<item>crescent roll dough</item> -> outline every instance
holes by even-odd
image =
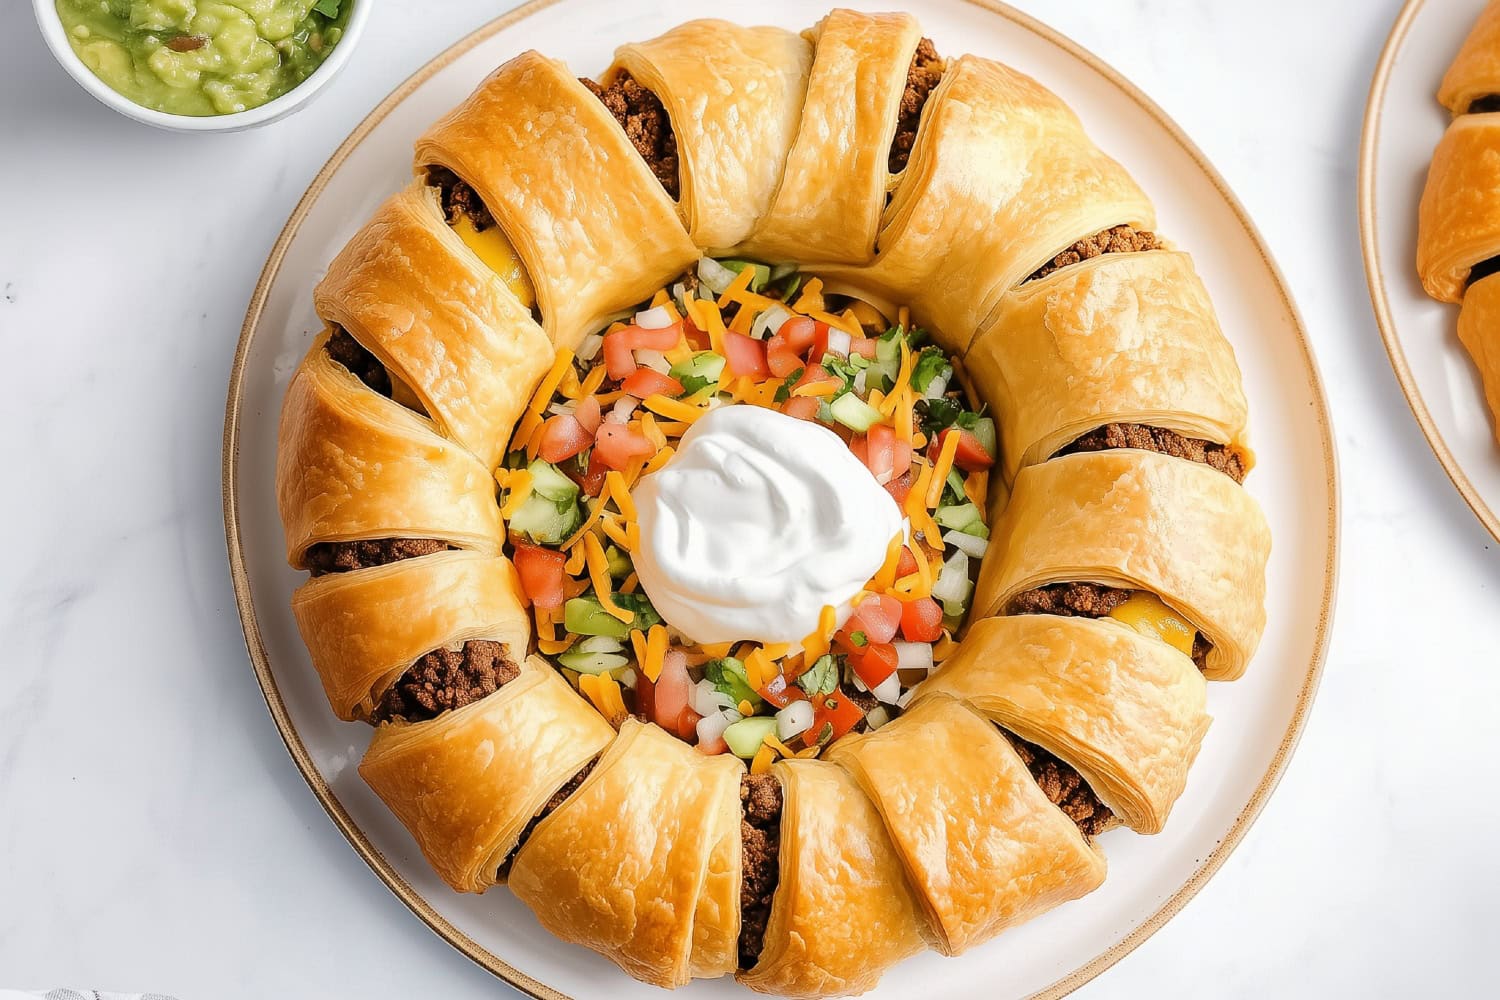
[[[1069,455],[1021,470],[1010,501],[997,525],[998,543],[982,566],[971,613],[984,618],[1000,613],[1019,593],[1056,583],[1083,582],[1151,592],[1180,613],[1213,643],[1204,670],[1209,680],[1232,680],[1241,676],[1259,641],[1265,625],[1265,571],[1270,549],[1270,533],[1260,507],[1248,493],[1228,477],[1204,465],[1147,451],[1125,449]]]
[[[662,101],[670,119],[680,158],[680,211],[694,242],[706,251],[726,252],[742,244],[769,209],[782,177],[782,169],[798,126],[812,60],[812,45],[800,35],[775,27],[742,27],[719,19],[689,21],[650,41],[620,46],[610,73],[624,69]]]
[[[436,191],[418,182],[388,199],[340,252],[313,293],[319,316],[343,327],[412,388],[441,431],[493,467],[502,457],[507,439],[532,390],[551,364],[553,350],[545,334],[503,282],[463,243],[443,219]]]
[[[987,326],[970,347],[964,361],[976,384],[988,388],[1000,431],[1005,476],[1009,482],[1022,466],[1039,463],[1080,437],[1108,423],[1141,423],[1228,445],[1248,457],[1246,434],[1248,408],[1234,351],[1222,333],[1210,300],[1186,253],[1160,251],[1102,255],[1025,284],[1007,294]]]
[[[530,637],[530,619],[519,597],[519,582],[508,560],[479,553],[448,551],[365,569],[313,578],[293,592],[292,611],[335,715],[344,720],[366,719],[389,688],[419,658],[435,649],[476,639],[490,639],[507,644],[517,661],[525,655]]]
[[[1172,647],[1111,620],[1027,615],[986,619],[971,625],[960,648],[919,688],[914,698],[940,692],[965,700],[1002,727],[1052,753],[1077,770],[1107,807],[1138,833],[1159,833],[1181,791],[1210,721],[1206,711],[1206,681],[1191,659]]]
[[[922,35],[917,20],[907,13],[871,14],[839,9],[831,12],[808,34],[815,47],[799,126],[771,209],[747,243],[747,250],[766,259],[817,262],[866,263],[874,254],[876,235],[890,182],[888,154],[894,138],[908,67]]]
[[[612,313],[644,300],[699,257],[679,219],[676,207],[607,110],[560,62],[530,50],[501,65],[465,102],[434,125],[416,144],[417,168],[436,165],[453,171],[476,190],[525,264],[536,287],[543,324],[553,345],[572,349]]]
[[[706,756],[656,727],[627,718],[617,738],[576,793],[540,823],[514,859],[508,884],[515,895],[533,909],[542,925],[561,939],[594,949],[643,982],[664,987],[682,986],[694,975],[724,974],[732,970],[739,927],[739,785],[744,766],[734,756]],[[728,967],[709,972],[707,956],[730,955]],[[704,912],[713,919],[705,936],[695,926]],[[710,877],[719,870],[733,873],[729,880]],[[701,900],[707,886],[712,900]],[[731,845],[724,856],[726,834]]]
[[[429,420],[369,389],[323,349],[329,336],[326,330],[316,341],[292,378],[283,403],[278,434],[276,487],[289,564],[302,569],[307,548],[316,543],[398,537],[436,538],[492,555],[499,554],[504,535],[490,470],[465,449],[436,435]]]
[[[833,275],[869,285],[890,300],[909,303],[920,322],[933,328],[934,338],[950,350],[962,352],[1003,294],[1080,238],[1121,223],[1154,229],[1154,208],[1127,172],[1092,143],[1072,109],[1036,81],[1006,66],[970,55],[949,62],[941,83],[929,99],[908,165],[883,218],[874,262],[866,270],[830,269]]]
[[[832,747],[831,760],[848,768],[878,808],[937,936],[936,947],[946,955],[957,955],[1008,928],[1099,887],[1107,871],[1104,856],[1084,838],[1075,824],[1048,800],[1010,744],[993,724],[959,701],[939,693],[916,703],[902,716],[872,734],[846,736]]]
[[[1500,255],[1500,200],[1492,195],[1500,186],[1500,114],[1479,114],[1454,119],[1434,153],[1419,209],[1417,268],[1428,295],[1445,302],[1460,303],[1471,270],[1477,265]]]
[[[783,788],[782,830],[778,883],[758,964],[738,977],[747,986],[760,992],[796,998],[854,995],[872,989],[888,967],[922,950],[927,932],[922,915],[908,887],[901,862],[883,826],[880,814],[850,773],[838,765],[818,760],[783,760],[772,767]]]
[[[613,730],[547,663],[533,657],[523,663],[520,675],[486,698],[419,724],[385,723],[378,728],[358,772],[412,834],[431,866],[455,891],[480,892],[497,883],[499,869],[515,845],[523,829],[548,799],[614,738]]]
[[[1438,100],[1455,115],[1465,114],[1475,99],[1500,94],[1500,3],[1491,2],[1481,14],[1443,80],[1438,93]]]
[[[1500,438],[1500,276],[1490,276],[1473,283],[1465,294],[1458,322],[1458,336],[1473,359],[1479,371],[1487,401],[1495,422],[1497,438]]]

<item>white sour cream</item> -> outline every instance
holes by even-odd
[[[826,428],[761,407],[743,404],[719,408],[700,418],[682,437],[675,456],[665,468],[643,479],[633,491],[642,542],[633,562],[641,584],[663,619],[698,644],[746,640],[798,643],[814,630],[825,604],[848,612],[848,602],[882,566],[890,539],[904,528],[898,505],[836,434]]]

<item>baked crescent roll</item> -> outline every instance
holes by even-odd
[[[1110,423],[1142,424],[1229,446],[1250,462],[1246,436],[1248,409],[1234,352],[1220,328],[1211,302],[1186,253],[1159,251],[1102,255],[1024,284],[1006,295],[963,359],[977,386],[987,387],[1001,433],[1003,469],[1008,481],[1024,466],[1044,461],[1078,438]]]
[[[1189,657],[1163,642],[1141,635],[1119,621],[1027,615],[987,619],[972,624],[958,650],[912,696],[943,693],[965,700],[1003,728],[1053,754],[1078,771],[1098,798],[1137,833],[1159,833],[1181,791],[1210,721],[1206,711],[1206,681]]]
[[[1472,283],[1465,294],[1458,321],[1458,337],[1473,359],[1479,371],[1487,401],[1496,425],[1496,435],[1500,439],[1500,277],[1490,276]]]
[[[388,199],[336,257],[313,293],[318,315],[348,331],[412,389],[441,432],[467,448],[489,467],[496,465],[534,385],[548,369],[554,354],[549,341],[526,309],[493,271],[466,246],[444,220],[436,191],[418,182]]]
[[[354,571],[314,577],[293,592],[292,611],[333,710],[343,720],[367,719],[386,691],[418,658],[435,649],[475,639],[488,639],[505,643],[518,659],[526,653],[530,635],[530,619],[520,600],[519,582],[508,560],[475,552],[448,551]]]
[[[873,988],[888,967],[922,950],[927,933],[923,916],[907,884],[903,868],[875,806],[846,769],[822,760],[783,760],[772,767],[783,788],[780,872],[760,957],[754,968],[740,973],[739,980],[756,991],[782,996],[810,998],[859,994]]]
[[[427,721],[411,724],[395,722],[380,725],[358,769],[362,777],[409,830],[434,870],[456,891],[481,892],[499,881],[499,872],[527,824],[551,796],[609,743],[615,732],[548,664],[534,657],[522,663],[520,675],[486,698]]]
[[[875,261],[866,270],[830,269],[835,276],[870,285],[890,300],[910,303],[914,314],[946,349],[961,352],[1004,294],[1058,254],[1085,236],[1123,223],[1151,230],[1155,221],[1153,206],[1126,171],[1092,143],[1072,109],[1036,81],[1006,66],[972,55],[950,61],[941,83],[929,99],[908,165],[883,218]]]
[[[654,726],[627,719],[615,740],[577,792],[540,823],[514,859],[508,884],[514,894],[533,909],[542,925],[561,939],[594,949],[643,982],[664,987],[682,986],[693,976],[732,972],[738,932],[739,785],[744,766],[731,755],[707,756]],[[709,969],[726,955],[729,966]],[[711,877],[722,870],[734,873],[727,879]],[[695,926],[707,916],[706,928]]]
[[[1500,200],[1492,195],[1500,186],[1500,114],[1480,114],[1461,117],[1452,122],[1435,150],[1420,204],[1417,261],[1419,275],[1428,294],[1441,301],[1459,303],[1473,268],[1500,256]]]
[[[798,127],[812,61],[812,44],[798,34],[774,27],[744,27],[715,19],[689,21],[650,41],[620,46],[607,77],[622,69],[659,97],[671,121],[680,159],[680,212],[695,244],[706,251],[722,252],[740,247],[769,209],[782,177],[782,169]]]
[[[697,259],[698,253],[678,217],[676,207],[605,107],[561,63],[529,50],[497,68],[462,105],[440,120],[416,142],[416,167],[438,166],[450,170],[475,189],[523,261],[536,288],[544,328],[555,346],[571,349],[616,311],[646,298]]]
[[[868,262],[874,253],[876,235],[891,178],[886,158],[894,137],[908,67],[922,35],[917,20],[907,13],[871,14],[837,8],[807,33],[815,47],[800,123],[769,213],[746,244],[750,252],[771,260]]]
[[[1455,60],[1451,65],[1441,84],[1438,94],[1438,100],[1455,115],[1466,114],[1477,99],[1500,95],[1500,5],[1492,1],[1480,15]]]
[[[960,701],[938,693],[913,704],[905,714],[870,735],[852,734],[835,743],[829,758],[849,769],[876,805],[936,935],[936,947],[946,955],[957,955],[1004,930],[1099,887],[1107,873],[1104,856],[1082,835],[1077,826],[1046,797],[1008,741],[993,724]]]
[[[1258,644],[1265,625],[1265,571],[1270,549],[1270,534],[1263,513],[1253,498],[1230,478],[1206,466],[1153,452],[1124,449],[1068,455],[1021,470],[1015,481],[1013,495],[996,524],[995,554],[983,561],[971,613],[981,618],[1003,613],[1023,591],[1074,581],[1149,592],[1181,615],[1211,643],[1202,667],[1209,680],[1232,680],[1242,675]]]
[[[491,471],[467,450],[435,434],[430,420],[372,391],[326,353],[327,330],[316,341],[291,380],[282,406],[278,435],[276,487],[289,564],[304,569],[306,550],[315,543],[398,537],[436,538],[491,555],[499,554],[504,537]]]

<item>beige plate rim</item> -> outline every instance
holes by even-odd
[[[1426,440],[1458,492],[1490,534],[1500,541],[1500,515],[1485,502],[1435,423],[1411,371],[1392,316],[1382,268],[1376,232],[1377,222],[1375,201],[1376,163],[1385,99],[1394,66],[1413,23],[1426,5],[1426,0],[1407,0],[1396,20],[1380,56],[1370,88],[1363,125],[1358,175],[1359,226],[1366,276],[1376,321],[1397,382]]]
[[[326,812],[357,853],[403,904],[455,949],[526,995],[549,1000],[568,1000],[566,995],[523,973],[472,940],[433,909],[400,875],[357,826],[318,771],[291,720],[272,673],[252,601],[239,522],[238,458],[243,380],[249,348],[272,284],[288,247],[309,210],[339,166],[381,120],[433,74],[492,35],[559,1],[531,0],[469,34],[431,60],[380,102],[328,159],[298,203],[272,249],[251,298],[234,357],[228,386],[223,451],[223,504],[229,564],[249,656],[272,717],[294,763]],[[1294,326],[1317,403],[1316,418],[1326,465],[1328,561],[1313,653],[1288,728],[1246,808],[1217,847],[1170,898],[1111,947],[1032,996],[1057,999],[1084,985],[1130,953],[1180,911],[1221,867],[1260,814],[1279,781],[1298,742],[1319,683],[1327,653],[1337,583],[1340,509],[1336,451],[1322,378],[1309,344],[1305,325],[1261,233],[1227,183],[1175,121],[1113,67],[1054,29],[998,0],[966,0],[1011,21],[1083,61],[1133,100],[1165,129],[1213,183],[1259,251],[1275,281]]]

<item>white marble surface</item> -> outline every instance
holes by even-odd
[[[309,111],[270,129],[225,137],[153,133],[97,106],[50,61],[21,0],[0,4],[0,346],[6,359],[0,437],[0,698],[0,987],[67,985],[168,992],[183,998],[495,996],[506,988],[448,948],[394,900],[329,823],[293,768],[266,713],[244,653],[223,553],[219,467],[224,387],[240,318],[267,249],[316,168],[371,105],[445,44],[497,13],[504,2],[383,3],[347,72]],[[1343,572],[1335,638],[1319,699],[1294,762],[1266,811],[1229,863],[1181,915],[1082,995],[1341,996],[1476,995],[1492,990],[1485,964],[1500,933],[1500,860],[1488,849],[1500,820],[1495,712],[1500,702],[1500,552],[1447,483],[1414,424],[1390,372],[1367,304],[1355,219],[1355,154],[1368,79],[1399,0],[1133,0],[1020,3],[1112,62],[1166,107],[1218,166],[1261,225],[1300,302],[1328,383],[1341,452],[1344,492]]]

